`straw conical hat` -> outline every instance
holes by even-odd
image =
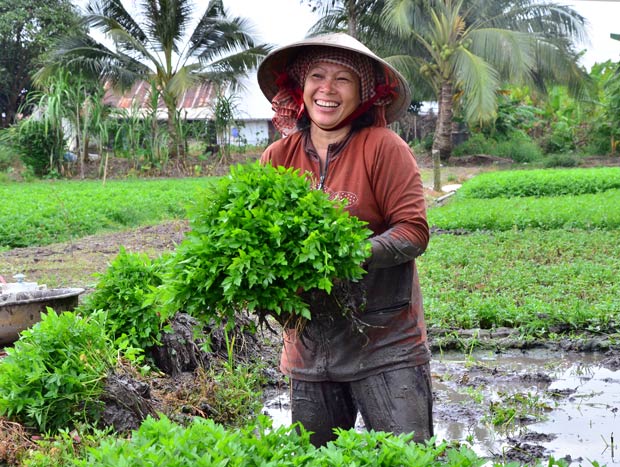
[[[408,84],[402,75],[392,66],[375,54],[363,44],[347,34],[341,33],[333,33],[305,39],[276,49],[269,53],[259,66],[257,74],[258,83],[263,93],[270,102],[279,90],[276,81],[278,74],[284,72],[292,60],[306,48],[318,46],[338,48],[356,52],[370,58],[385,70],[391,81],[397,83],[393,100],[385,108],[386,122],[390,123],[398,119],[406,110],[410,104],[411,96]]]

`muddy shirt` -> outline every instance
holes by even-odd
[[[294,167],[311,175],[314,188],[326,191],[332,199],[346,199],[348,212],[367,222],[372,232],[372,255],[366,266],[368,272],[360,282],[337,282],[329,295],[322,291],[308,291],[303,294],[313,317],[301,333],[293,329],[286,329],[280,367],[283,373],[295,379],[310,381],[353,381],[387,370],[419,365],[428,362],[430,358],[427,342],[421,294],[414,258],[423,253],[429,241],[429,231],[420,172],[408,144],[387,128],[370,127],[355,131],[343,142],[329,146],[325,168],[321,174],[319,158],[307,131],[297,132],[270,145],[260,159],[275,166]],[[339,312],[343,299],[356,308],[353,317],[343,318]]]

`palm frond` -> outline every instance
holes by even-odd
[[[488,121],[494,118],[496,110],[496,93],[499,87],[499,76],[497,72],[488,62],[464,48],[459,48],[454,55],[454,69],[457,80],[457,87],[462,90],[465,101],[463,108],[465,112],[465,117],[468,122],[481,122]]]
[[[516,83],[526,81],[529,75],[528,71],[535,67],[536,57],[536,37],[523,33],[497,28],[473,29],[467,36],[471,43],[468,48],[472,53],[482,58],[487,62],[494,66],[501,76]]]
[[[124,29],[130,34],[138,40],[144,43],[148,41],[147,35],[132,15],[127,10],[124,6],[121,0],[91,0],[86,8],[86,13],[85,22],[91,27],[100,31],[105,35],[112,29]]]

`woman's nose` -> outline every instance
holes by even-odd
[[[321,84],[321,89],[325,91],[326,92],[331,92],[334,88],[334,80],[327,78],[326,80],[325,78]]]

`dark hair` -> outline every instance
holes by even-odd
[[[375,121],[374,109],[372,106],[371,108],[351,122],[352,130],[356,130],[372,126]],[[297,128],[300,130],[304,130],[310,127],[311,120],[305,110],[297,121]]]

